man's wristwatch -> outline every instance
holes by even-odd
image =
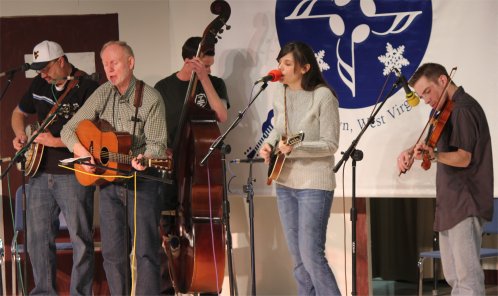
[[[434,157],[429,160],[432,162],[437,162],[438,160],[438,152],[436,149],[434,152]]]

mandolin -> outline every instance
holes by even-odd
[[[284,163],[288,154],[282,153],[277,149],[279,141],[275,141],[277,142],[272,146],[274,147],[270,155],[270,159],[269,163],[268,174],[267,185],[271,185],[272,181],[278,179]],[[286,145],[294,146],[295,145],[302,142],[304,138],[304,132],[302,131],[297,134],[289,137],[281,136],[281,140],[285,141]]]

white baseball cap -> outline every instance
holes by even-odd
[[[30,68],[34,70],[40,70],[44,68],[49,62],[58,58],[64,56],[64,52],[59,44],[55,42],[46,40],[34,46],[33,53],[33,60]]]

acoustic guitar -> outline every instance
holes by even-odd
[[[269,164],[268,173],[267,185],[271,185],[273,180],[276,180],[279,176],[286,158],[288,154],[282,153],[278,149],[278,145],[279,141],[275,141],[277,142],[273,146],[272,153],[271,151]],[[281,139],[288,145],[293,146],[303,141],[304,137],[304,132],[302,131],[297,134],[289,137],[282,136]]]
[[[94,185],[101,185],[106,183],[115,181],[118,175],[123,175],[122,171],[131,171],[131,160],[137,156],[130,155],[130,151],[132,140],[132,136],[126,132],[119,132],[115,131],[111,124],[104,120],[100,120],[96,122],[88,120],[82,120],[79,124],[76,130],[76,134],[81,144],[90,152],[98,166],[95,173],[92,175],[85,174],[81,164],[74,164],[76,170],[75,174],[77,179],[80,184],[85,186]],[[172,159],[152,159],[143,157],[140,161],[142,165],[162,171],[170,172],[172,169]]]

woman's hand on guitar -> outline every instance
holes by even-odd
[[[27,137],[26,134],[20,134],[22,135],[16,136],[13,140],[13,146],[16,151],[19,151],[24,145],[27,141]]]
[[[143,157],[142,153],[141,155],[140,153],[137,157],[132,159],[132,167],[136,170],[138,171],[142,171],[146,169],[146,166],[142,165],[141,161],[140,161]]]
[[[283,140],[280,140],[278,145],[278,149],[281,153],[288,154],[293,150],[293,146],[291,145],[285,144],[287,143]]]
[[[262,147],[259,152],[259,154],[264,160],[266,164],[268,164],[270,160],[270,155],[272,151],[272,147],[267,143],[264,143]]]

